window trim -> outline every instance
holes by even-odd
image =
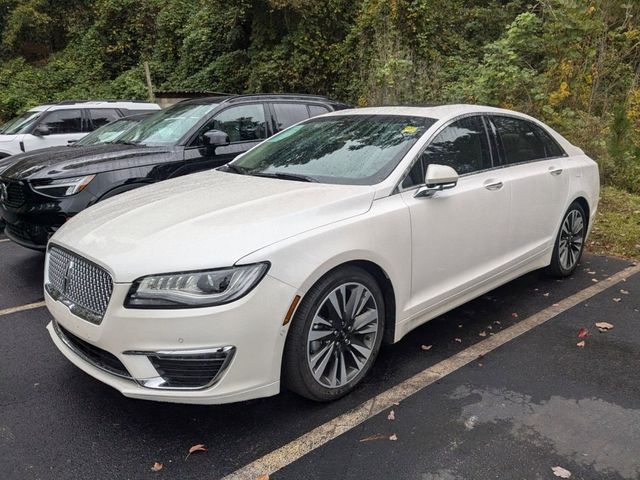
[[[245,102],[226,105],[222,108],[213,110],[209,116],[194,127],[191,134],[187,133],[183,138],[187,138],[187,142],[179,141],[175,145],[184,145],[185,149],[202,148],[202,145],[195,145],[193,144],[196,140],[201,129],[211,121],[215,119],[216,116],[230,109],[250,105],[257,105],[262,107],[263,111],[266,130],[266,134],[265,138],[259,139],[230,142],[228,146],[232,145],[245,144],[253,142],[261,142],[273,135],[273,127],[272,129],[269,113],[270,113],[264,101],[254,101],[252,102]]]
[[[543,126],[531,120],[517,116],[504,113],[486,113],[487,121],[491,124],[496,143],[500,160],[500,168],[506,168],[533,163],[562,158],[568,158],[569,156],[566,151],[547,129]],[[507,163],[506,153],[504,150],[498,129],[491,117],[497,117],[495,116],[502,117],[523,121],[534,126],[542,129],[556,145],[563,155],[555,156],[539,158],[513,163]]]
[[[409,174],[415,163],[419,161],[424,152],[441,132],[452,124],[464,118],[473,117],[481,117],[490,152],[492,167],[459,175],[459,178],[465,178],[474,175],[494,170],[501,167],[496,165],[495,160],[498,153],[493,151],[495,147],[491,140],[487,126],[487,122],[484,118],[487,114],[484,112],[474,112],[459,115],[450,119],[444,124],[439,127],[428,139],[420,150],[412,160],[408,168],[403,173],[399,181],[393,190],[391,195],[414,190],[419,188],[425,186],[424,182],[420,184],[405,188],[401,185]],[[423,175],[427,173],[423,170]]]

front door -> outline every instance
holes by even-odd
[[[433,308],[455,295],[462,294],[469,288],[496,273],[504,265],[510,203],[510,184],[504,180],[501,169],[492,169],[494,163],[484,120],[481,116],[467,116],[452,122],[437,134],[427,147],[409,176],[423,179],[428,164],[439,164],[451,166],[459,173],[460,179],[454,188],[442,191],[429,198],[415,196],[416,188],[406,188],[401,194],[410,211],[412,238],[412,300],[409,314]],[[421,166],[421,172],[416,173],[417,165]]]
[[[47,112],[38,123],[36,127],[40,126],[45,127],[50,132],[46,135],[25,134],[23,139],[25,151],[28,151],[55,146],[64,146],[68,145],[70,141],[77,141],[87,134],[88,130],[86,123],[83,117],[81,109],[66,109]]]
[[[191,145],[185,149],[185,172],[180,173],[190,173],[215,168],[229,162],[259,143],[267,137],[268,133],[265,113],[263,104],[259,103],[232,106],[218,113],[199,131]],[[203,134],[208,131],[216,129],[225,132],[229,136],[230,145],[213,148],[204,145]]]

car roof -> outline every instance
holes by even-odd
[[[438,120],[445,119],[467,114],[480,113],[489,113],[515,115],[528,118],[530,117],[521,113],[509,110],[487,106],[467,104],[444,104],[442,105],[414,106],[394,106],[372,107],[359,108],[342,110],[326,114],[327,115],[346,115],[353,114],[364,115],[368,114],[373,115],[404,115],[430,118]]]
[[[94,108],[121,108],[135,111],[136,110],[160,110],[160,106],[158,104],[149,102],[133,100],[68,100],[54,103],[39,105],[28,110],[32,112],[39,112],[64,109],[71,107]]]
[[[345,105],[324,96],[308,94],[289,94],[267,93],[260,93],[258,94],[246,94],[238,95],[226,94],[183,100],[179,104],[208,104],[231,103],[240,103],[245,101],[258,100],[263,101],[268,100],[275,101],[279,100],[286,101],[296,101],[317,102],[325,104],[338,105]]]

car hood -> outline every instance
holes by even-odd
[[[14,163],[3,172],[3,177],[15,180],[30,180],[74,177],[127,168],[132,168],[169,161],[181,156],[179,149],[175,147],[150,147],[120,144],[100,144],[88,146],[71,146],[53,147],[31,151],[13,156]]]
[[[0,134],[0,143],[2,142],[6,142],[15,141],[17,136],[18,135],[12,134],[10,135]]]
[[[374,187],[318,184],[210,171],[169,180],[129,192],[100,203],[82,212],[64,225],[52,238],[51,242],[72,250],[109,269],[117,282],[130,282],[144,275],[185,271],[231,266],[243,257],[264,247],[304,232],[367,212],[371,206],[375,192]]]

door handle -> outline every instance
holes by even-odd
[[[562,168],[558,168],[551,166],[553,167],[549,167],[549,173],[554,176],[558,176],[558,175],[562,174],[563,170]]]
[[[484,187],[488,190],[493,191],[497,191],[503,188],[504,185],[502,181],[491,179],[489,180],[488,180],[484,183]]]

